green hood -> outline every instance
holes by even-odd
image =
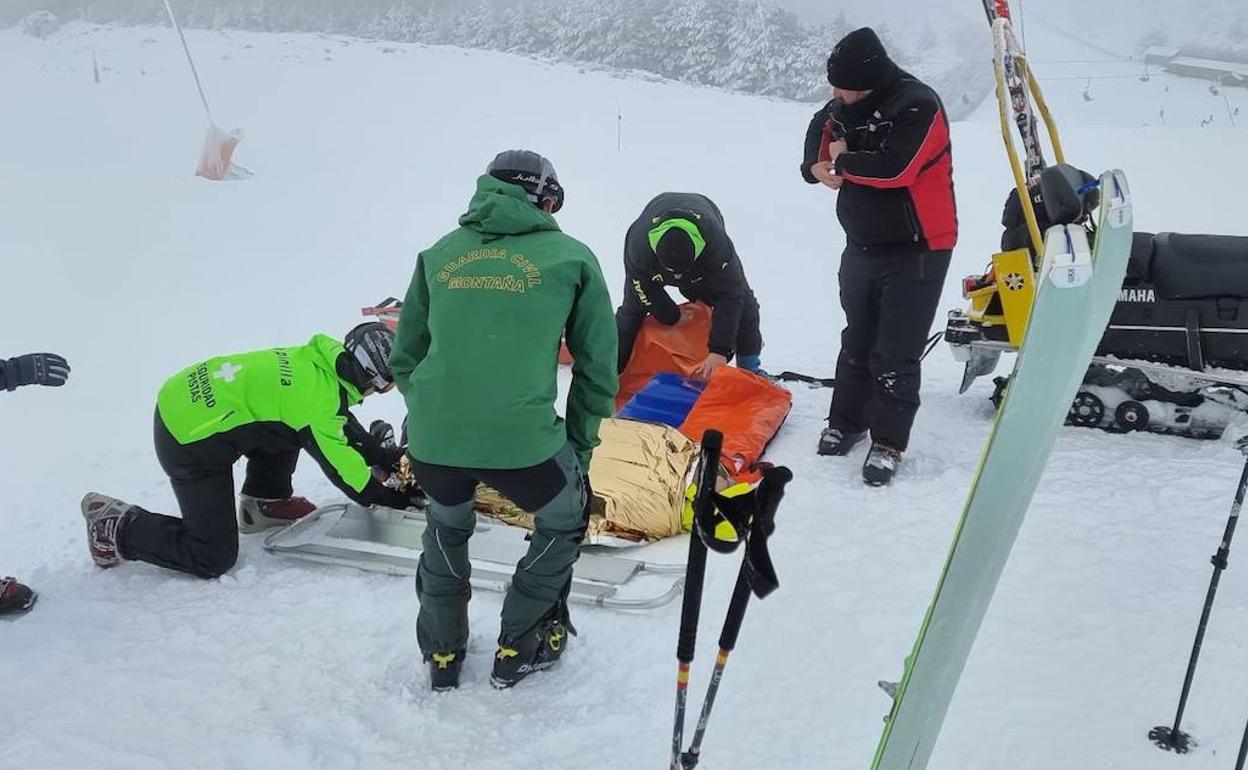
[[[531,203],[523,187],[505,182],[487,174],[477,178],[477,191],[470,201],[468,211],[459,218],[459,225],[473,230],[481,235],[483,242],[489,242],[505,236],[526,234],[543,231],[559,231],[559,227],[552,216]]]
[[[403,305],[390,364],[408,407],[409,454],[426,463],[462,468],[513,469],[538,466],[572,442],[586,468],[602,419],[611,415],[617,386],[618,336],[611,302],[596,256],[584,245],[560,231],[552,217],[530,203],[523,188],[482,175],[469,209],[456,229],[420,253]],[[557,358],[563,336],[575,362],[566,402],[566,422],[558,416]]]

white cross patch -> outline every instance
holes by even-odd
[[[228,361],[222,364],[219,369],[212,374],[213,378],[222,380],[228,383],[233,383],[236,374],[242,370],[242,365],[236,366]]]

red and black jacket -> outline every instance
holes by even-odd
[[[829,158],[828,144],[835,139],[844,138],[849,149],[836,159],[835,171],[846,179],[838,194],[837,215],[851,245],[867,251],[950,250],[957,242],[957,224],[949,125],[939,97],[931,88],[904,72],[894,83],[849,106],[835,99],[815,114],[807,131],[801,175],[809,183],[819,182],[810,172],[812,164]]]

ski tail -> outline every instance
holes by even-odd
[[[1008,0],[983,0],[983,5],[990,25],[998,18],[1011,19],[1010,10]]]

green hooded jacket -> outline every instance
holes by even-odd
[[[388,464],[387,452],[363,429],[348,410],[364,400],[357,386],[345,375],[351,360],[340,341],[318,333],[305,345],[218,356],[188,367],[166,381],[158,393],[157,410],[167,430],[181,446],[212,442],[212,455],[235,459],[253,451],[283,451],[307,449],[334,485],[358,503],[405,507],[408,501],[373,478],[371,466]]]
[[[421,462],[463,468],[512,469],[534,466],[554,456],[566,442],[572,442],[586,471],[601,420],[612,414],[617,386],[616,362],[618,337],[611,302],[598,261],[589,248],[561,232],[553,217],[530,202],[524,189],[484,174],[458,228],[419,255],[402,310],[391,366],[408,406],[409,453]],[[558,350],[563,336],[575,361],[564,423],[556,414]]]

